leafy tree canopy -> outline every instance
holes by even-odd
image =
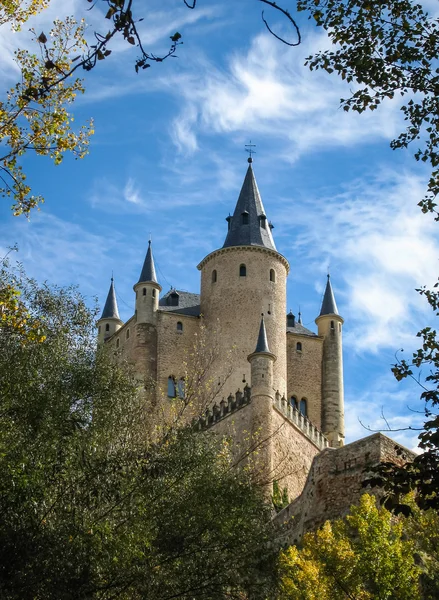
[[[5,599],[116,598],[225,598],[247,593],[256,598],[270,597],[275,574],[270,522],[271,510],[244,470],[235,470],[227,446],[213,437],[193,433],[189,427],[154,427],[154,410],[147,391],[139,385],[127,363],[116,361],[107,348],[95,351],[95,312],[89,310],[80,294],[74,288],[60,289],[39,284],[4,266],[0,274],[0,289],[18,289],[21,309],[39,326],[40,338],[29,337],[25,328],[5,327],[0,330],[0,561],[0,596]]]

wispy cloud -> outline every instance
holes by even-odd
[[[424,192],[423,179],[410,172],[397,172],[383,168],[379,173],[347,183],[343,192],[317,199],[313,197],[302,198],[300,211],[295,214],[295,223],[298,233],[290,251],[301,253],[308,265],[312,263],[321,276],[316,285],[317,292],[323,293],[324,272],[330,264],[335,286],[338,290],[338,300],[349,323],[346,344],[357,351],[376,352],[382,348],[391,347],[395,349],[402,345],[414,343],[413,336],[419,324],[430,318],[430,310],[425,301],[414,290],[424,284],[432,285],[436,279],[438,271],[439,243],[437,237],[437,226],[430,215],[422,215],[416,203]],[[287,211],[282,208],[277,215],[281,235],[286,235]]]

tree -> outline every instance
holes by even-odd
[[[425,197],[418,203],[424,213],[433,212],[437,221],[439,216],[435,199],[439,191],[439,75],[438,67],[439,43],[439,19],[430,17],[424,7],[409,0],[383,0],[379,2],[358,0],[297,0],[298,11],[307,11],[318,27],[323,27],[334,44],[333,48],[308,57],[306,64],[312,69],[323,69],[330,73],[336,72],[344,81],[357,83],[359,87],[349,98],[340,100],[344,111],[354,110],[359,113],[377,109],[384,100],[407,96],[407,102],[400,106],[408,127],[391,144],[392,149],[407,148],[412,142],[419,143],[415,158],[431,165],[431,172]]]
[[[223,598],[248,593],[255,598],[266,598],[274,582],[274,550],[269,550],[272,531],[270,521],[271,511],[245,471],[234,469],[227,445],[207,435],[193,433],[189,426],[155,428],[151,418],[152,404],[147,393],[134,376],[129,364],[117,361],[108,347],[95,351],[95,311],[88,310],[81,295],[73,288],[60,289],[38,284],[5,266],[0,273],[1,290],[9,286],[19,291],[23,310],[39,323],[42,339],[31,339],[21,327],[0,329],[0,594],[4,599],[116,598]]]
[[[421,571],[415,560],[415,542],[404,535],[404,524],[403,517],[396,521],[390,512],[382,508],[377,508],[375,498],[365,494],[361,499],[359,506],[352,506],[350,513],[343,521],[327,522],[318,532],[305,534],[301,549],[293,546],[281,553],[280,562],[282,589],[280,596],[282,600],[334,600],[338,599],[365,600],[370,599],[415,600],[420,597],[419,582]]]

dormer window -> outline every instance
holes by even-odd
[[[179,304],[179,295],[177,291],[174,291],[170,293],[167,298],[167,305],[170,306],[178,306]]]
[[[290,311],[287,315],[287,327],[295,327],[295,315]]]
[[[264,229],[266,229],[266,222],[267,220],[266,215],[260,215],[259,217],[260,223],[260,227]]]
[[[241,214],[242,220],[242,224],[244,225],[249,224],[249,215],[248,211],[243,211]]]

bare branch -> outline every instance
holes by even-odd
[[[266,27],[271,34],[277,39],[283,43],[291,47],[297,46],[301,44],[301,37],[300,30],[296,22],[291,15],[287,10],[279,6],[274,2],[270,0],[258,0],[272,7],[276,10],[280,11],[289,21],[293,26],[297,35],[297,42],[289,42],[283,38],[274,33],[268,24],[264,16],[264,11],[262,11],[262,19]]]

